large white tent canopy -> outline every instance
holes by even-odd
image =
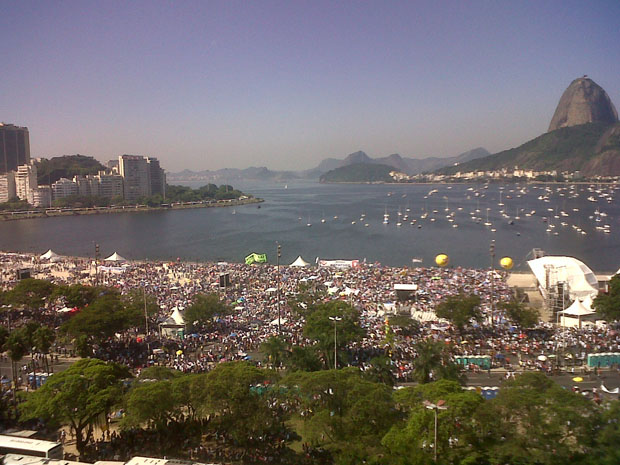
[[[595,311],[586,307],[580,300],[575,300],[567,309],[561,312],[563,315],[568,316],[578,317],[588,315],[595,313]]]
[[[41,261],[42,260],[48,260],[52,262],[58,261],[63,258],[58,254],[52,251],[52,249],[49,249],[46,253],[40,256]]]
[[[105,261],[122,262],[126,261],[126,259],[118,254],[119,253],[115,252],[113,254],[106,258],[105,257]]]
[[[569,296],[571,300],[584,299],[589,296],[594,298],[598,293],[598,282],[596,277],[590,268],[578,259],[572,257],[562,256],[546,256],[540,258],[528,261],[530,267],[540,285],[543,292],[552,287],[560,283],[564,283],[567,287]]]
[[[584,306],[581,301],[577,299],[564,311],[558,312],[561,316],[561,326],[566,327],[576,327],[581,328],[585,317],[586,321],[592,320],[595,311]]]
[[[290,266],[295,267],[305,267],[309,265],[309,263],[304,260],[301,256],[298,256],[298,257],[294,262],[290,264]]]

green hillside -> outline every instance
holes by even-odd
[[[506,168],[511,169],[517,167],[521,169],[531,169],[539,171],[556,170],[560,172],[581,170],[584,175],[615,175],[618,169],[616,160],[620,157],[620,124],[611,125],[599,123],[590,123],[582,125],[558,129],[540,136],[518,147],[500,152],[496,154],[474,160],[455,166],[440,169],[436,173],[445,174],[453,174],[457,172],[482,171],[488,171]]]
[[[396,169],[391,166],[380,164],[358,163],[349,165],[329,171],[320,177],[320,182],[330,183],[345,182],[392,182],[393,180],[389,173]]]
[[[81,155],[68,155],[56,157],[49,159],[42,159],[36,163],[38,175],[38,184],[50,184],[55,182],[64,177],[70,179],[75,175],[97,174],[101,170],[106,169],[101,163],[92,157]]]

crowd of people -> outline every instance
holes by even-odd
[[[350,362],[366,369],[372,355],[385,354],[391,358],[395,375],[399,381],[409,380],[416,355],[415,342],[424,337],[445,341],[455,355],[490,355],[495,366],[547,369],[549,363],[540,363],[539,356],[568,352],[573,360],[583,361],[587,353],[620,351],[620,335],[603,327],[560,330],[551,324],[541,322],[535,330],[522,331],[511,323],[500,310],[502,302],[509,301],[515,293],[507,283],[506,271],[452,267],[429,267],[399,268],[364,263],[348,268],[275,266],[267,264],[249,265],[234,263],[138,262],[95,263],[92,259],[61,257],[48,261],[29,254],[2,253],[0,257],[0,274],[3,288],[9,288],[17,282],[16,269],[28,269],[34,277],[60,284],[97,284],[117,288],[122,294],[138,289],[156,298],[159,309],[149,335],[138,340],[135,334],[122,334],[97,356],[117,360],[137,370],[149,364],[161,364],[186,372],[204,372],[219,362],[251,358],[268,338],[279,334],[291,344],[304,345],[312,343],[303,336],[304,318],[292,309],[291,302],[297,297],[301,284],[308,289],[321,292],[322,299],[344,299],[359,310],[361,326],[365,329],[364,339],[349,346]],[[391,330],[398,336],[400,328],[387,328],[391,314],[432,314],[444,297],[460,294],[478,294],[483,319],[462,333],[440,318],[420,322],[414,334],[403,335],[395,346],[386,342],[386,331]],[[182,315],[197,294],[217,293],[233,309],[229,314],[220,316],[211,330],[203,334],[163,330],[175,311]],[[55,302],[37,314],[44,324],[54,325],[58,311],[63,311],[62,302]],[[396,284],[414,284],[417,288],[408,301],[399,301],[394,288]],[[13,312],[13,326],[33,316],[22,312]],[[175,350],[152,350],[171,344]],[[147,342],[152,352],[146,352]],[[228,274],[229,284],[223,276]]]

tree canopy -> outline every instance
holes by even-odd
[[[22,420],[35,419],[41,418],[50,424],[58,426],[63,425],[70,426],[76,436],[76,446],[80,454],[84,453],[84,448],[91,435],[95,424],[105,422],[105,415],[111,411],[112,407],[121,400],[122,388],[121,380],[129,376],[128,369],[112,363],[108,363],[95,359],[82,359],[71,365],[67,370],[53,375],[37,390],[28,394],[25,401],[20,407]]]

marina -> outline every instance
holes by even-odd
[[[93,256],[95,242],[104,250],[116,250],[132,259],[176,259],[200,261],[242,261],[248,251],[261,251],[273,262],[276,240],[282,245],[282,261],[293,260],[300,254],[310,261],[319,256],[325,257],[366,260],[393,266],[430,266],[435,255],[440,252],[448,253],[452,266],[490,267],[489,244],[495,243],[497,257],[512,256],[517,270],[526,270],[525,262],[532,248],[540,247],[550,255],[573,255],[598,271],[616,271],[620,255],[620,209],[614,199],[617,193],[617,185],[576,184],[412,184],[392,185],[320,184],[313,182],[289,182],[285,184],[241,183],[238,187],[266,201],[260,207],[249,205],[228,208],[149,212],[135,214],[33,219],[0,223],[0,251],[42,252],[50,248],[69,255]]]

